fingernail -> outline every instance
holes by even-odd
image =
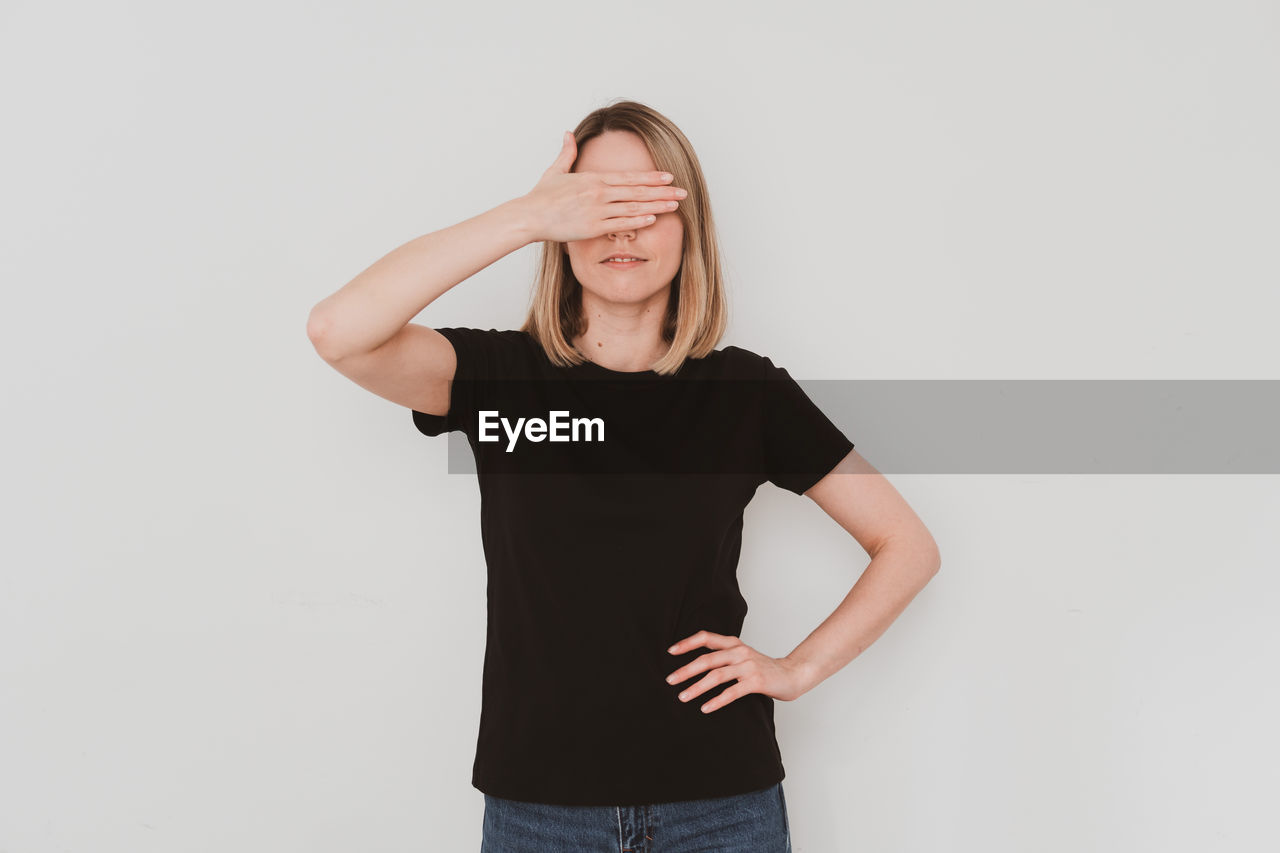
[[[687,694],[683,693],[679,694],[679,696],[680,701],[685,701],[687,698]]]
[[[669,653],[675,653],[677,646],[673,646],[668,649]]]
[[[671,684],[675,683],[675,675],[671,675],[666,678],[667,684]]]

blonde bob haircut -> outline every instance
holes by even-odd
[[[657,169],[674,175],[671,184],[689,191],[676,210],[684,226],[682,260],[672,284],[661,332],[670,349],[649,368],[662,375],[674,374],[687,358],[704,358],[714,350],[728,323],[728,310],[719,247],[702,169],[690,143],[674,123],[647,105],[623,99],[589,113],[573,131],[579,152],[588,141],[608,131],[628,131],[641,137]],[[570,343],[585,331],[587,324],[582,305],[582,287],[573,274],[564,242],[544,240],[528,316],[521,329],[539,343],[551,362],[564,368],[587,361]]]

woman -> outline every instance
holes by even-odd
[[[484,851],[790,850],[772,700],[794,700],[845,665],[883,633],[940,566],[938,550],[921,520],[781,367],[747,349],[717,346],[728,320],[717,242],[702,172],[688,140],[670,121],[645,105],[624,100],[593,112],[565,139],[559,156],[529,193],[446,229],[417,238],[391,252],[312,310],[307,332],[322,358],[369,391],[411,409],[414,424],[424,435],[463,431],[475,456],[482,499],[481,526],[489,583],[482,709],[472,783],[485,795]],[[765,480],[812,499],[865,548],[873,560],[839,608],[787,656],[768,657],[737,638],[747,609],[736,580],[744,507]],[[429,328],[409,321],[440,295],[501,257],[536,240],[543,250],[533,305],[522,329]]]

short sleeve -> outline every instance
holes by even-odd
[[[434,329],[448,339],[454,349],[457,365],[451,386],[449,411],[443,416],[412,410],[413,423],[420,432],[428,436],[436,436],[449,431],[459,431],[469,434],[475,431],[478,411],[493,380],[500,378],[512,368],[512,360],[519,345],[519,332],[459,327],[442,327]]]
[[[763,406],[765,475],[769,481],[780,487],[801,495],[825,476],[849,453],[855,445],[844,433],[813,401],[785,369],[775,366],[766,356]]]

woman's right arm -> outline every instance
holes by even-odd
[[[434,329],[409,322],[444,292],[535,239],[527,197],[521,196],[447,228],[415,238],[387,254],[334,293],[315,305],[308,316],[307,333],[317,353],[343,375],[375,394],[406,407],[431,414],[446,414],[449,406],[449,389],[457,363],[451,343]]]
[[[620,228],[641,228],[652,224],[658,213],[670,212],[667,201],[680,198],[685,191],[669,185],[673,175],[656,171],[570,173],[578,152],[574,134],[566,130],[559,155],[530,192],[455,225],[417,238],[388,253],[342,288],[313,307],[306,330],[318,354],[341,373],[371,392],[421,413],[447,415],[450,387],[458,363],[451,342],[434,329],[409,322],[441,294],[508,254],[532,242],[590,239]]]

